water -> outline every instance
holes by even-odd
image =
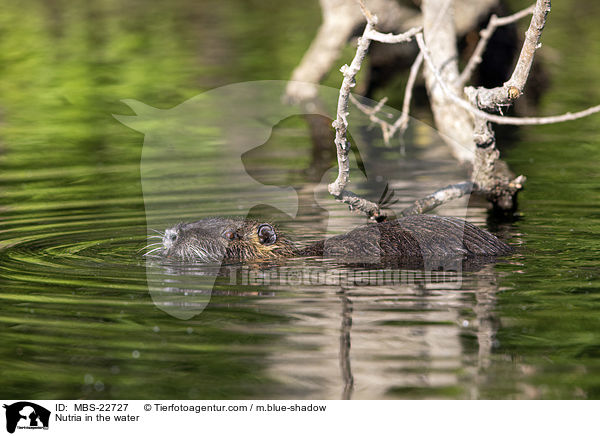
[[[156,2],[118,4],[108,1],[56,6],[31,0],[27,20],[17,20],[22,8],[6,5],[0,19],[9,36],[0,38],[0,271],[0,385],[6,398],[185,398],[600,398],[599,193],[597,117],[568,124],[522,129],[504,153],[514,171],[528,175],[527,189],[520,195],[519,218],[510,223],[488,220],[482,203],[473,198],[466,213],[470,221],[489,228],[519,248],[517,254],[480,269],[447,280],[433,281],[418,271],[402,270],[396,280],[363,282],[371,271],[313,259],[294,260],[265,270],[244,269],[250,280],[232,284],[229,276],[216,277],[216,270],[149,263],[141,254],[149,229],[213,215],[240,215],[239,200],[253,194],[243,174],[275,190],[291,185],[298,203],[284,197],[265,203],[251,197],[250,215],[277,222],[281,229],[303,241],[360,226],[366,219],[329,199],[322,180],[331,174],[312,148],[305,118],[293,115],[278,123],[264,144],[242,155],[243,173],[229,171],[241,159],[230,154],[231,132],[199,128],[202,148],[181,142],[198,153],[193,161],[176,154],[148,155],[143,135],[119,123],[111,114],[134,114],[119,100],[131,97],[165,110],[210,88],[249,79],[286,79],[307,46],[318,22],[318,6],[261,2],[248,8],[237,2],[201,7],[182,0],[175,9]],[[404,155],[399,144],[384,149],[375,131],[358,130],[373,145],[361,150],[363,160],[381,176],[365,182],[358,170],[353,171],[353,189],[376,200],[387,182],[394,190],[398,209],[437,188],[466,178],[428,128],[414,123]],[[561,61],[547,60],[554,84],[543,98],[541,112],[554,114],[600,102],[597,58],[582,55],[581,38],[599,42],[598,27],[586,26],[581,37],[565,31],[576,13],[556,4],[544,43]],[[357,285],[296,280],[289,272],[323,272],[359,280]],[[197,177],[192,185],[176,191],[168,186],[173,171]],[[464,215],[466,203],[456,202],[437,212],[449,215]],[[264,283],[260,275],[276,273],[288,279]],[[180,308],[197,315],[184,320]],[[336,84],[340,77],[333,72],[327,83]],[[297,207],[297,215],[291,219],[284,212]]]

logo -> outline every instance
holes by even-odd
[[[51,412],[45,408],[34,403],[22,401],[24,402],[17,402],[10,405],[2,405],[6,410],[6,428],[9,433],[14,433],[16,429],[48,429],[50,416]]]

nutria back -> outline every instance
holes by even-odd
[[[355,229],[345,234],[336,236],[306,248],[303,254],[322,255],[328,257],[345,257],[357,259],[367,259],[379,257],[388,258],[392,257],[411,258],[438,258],[448,256],[497,256],[510,253],[513,249],[490,233],[459,218],[428,215],[415,215],[387,222],[370,224]]]

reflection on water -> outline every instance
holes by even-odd
[[[250,324],[231,319],[228,328],[234,331],[270,334],[273,339],[261,365],[265,375],[286,385],[296,397],[348,398],[392,398],[397,396],[454,397],[478,397],[478,373],[488,366],[498,323],[494,314],[497,275],[491,266],[469,275],[461,288],[457,289],[456,278],[418,270],[367,270],[345,269],[329,261],[318,262],[310,260],[292,260],[283,273],[277,266],[263,269],[234,265],[219,268],[201,265],[179,267],[154,265],[156,271],[163,271],[166,288],[151,291],[156,305],[168,313],[198,313],[223,305],[232,308],[242,305],[252,307],[258,312],[285,314],[286,323]],[[219,276],[212,292],[193,279],[207,275]],[[469,356],[462,339],[471,335],[477,343],[477,352]],[[318,274],[324,271],[332,273],[327,277]]]
[[[417,270],[402,269],[386,278],[386,268],[352,268],[321,259],[294,259],[267,268],[239,267],[234,281],[228,268],[156,264],[141,255],[149,229],[214,215],[266,217],[301,242],[339,234],[366,222],[331,199],[326,190],[335,156],[318,147],[317,127],[330,123],[326,116],[304,117],[287,114],[277,120],[265,143],[232,157],[229,146],[240,139],[210,117],[194,125],[201,139],[191,145],[197,158],[165,152],[143,156],[145,137],[117,122],[111,114],[135,115],[119,100],[131,98],[165,110],[200,93],[201,88],[252,79],[287,78],[310,41],[318,22],[318,4],[219,2],[176,2],[119,3],[100,1],[61,3],[30,1],[26,20],[19,5],[4,5],[0,17],[6,36],[0,39],[0,227],[0,386],[6,398],[600,398],[600,331],[598,291],[598,151],[597,120],[525,130],[507,155],[514,170],[530,177],[519,203],[523,215],[510,224],[490,221],[478,199],[450,204],[437,213],[461,216],[500,235],[519,247],[517,254],[499,262],[436,278]],[[367,178],[353,161],[353,189],[376,201],[389,183],[400,208],[438,188],[467,177],[423,124],[414,123],[408,133],[406,151],[383,147],[376,131],[364,123],[353,135],[367,172],[374,165],[376,176]],[[600,74],[580,39],[598,41],[599,26],[583,25],[576,38],[569,30],[573,22],[597,19],[593,14],[575,19],[559,3],[543,42],[566,58],[556,73],[561,86],[546,96],[554,114],[587,105]],[[295,195],[264,203],[253,197],[250,211],[238,210],[238,198],[253,193],[232,167],[275,189],[289,188]],[[179,191],[168,183],[193,174],[194,183]],[[191,316],[172,317],[169,311]]]

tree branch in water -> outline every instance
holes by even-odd
[[[402,216],[416,215],[428,212],[443,204],[455,199],[468,195],[476,189],[475,185],[471,182],[466,181],[456,184],[447,186],[417,201],[411,206],[405,209],[401,213]]]
[[[391,39],[395,41],[408,41],[422,29],[414,28],[400,35],[385,35],[373,30],[377,22],[377,17],[369,12],[362,0],[360,0],[360,5],[367,22],[363,35],[359,38],[356,53],[350,65],[345,65],[339,70],[344,74],[338,100],[336,120],[332,124],[336,133],[335,141],[338,165],[338,175],[335,181],[328,186],[328,190],[335,198],[348,204],[353,208],[360,210],[375,219],[385,218],[377,204],[361,198],[352,192],[345,189],[349,181],[349,174],[350,170],[349,161],[350,144],[347,137],[348,121],[347,121],[350,92],[355,85],[355,78],[367,53],[372,37]]]
[[[535,4],[529,7],[509,16],[500,18],[497,15],[493,14],[490,19],[487,27],[480,32],[481,37],[467,64],[460,75],[459,80],[459,86],[463,86],[471,77],[476,68],[482,61],[482,56],[489,41],[495,30],[499,27],[507,25],[517,21],[533,12]]]

